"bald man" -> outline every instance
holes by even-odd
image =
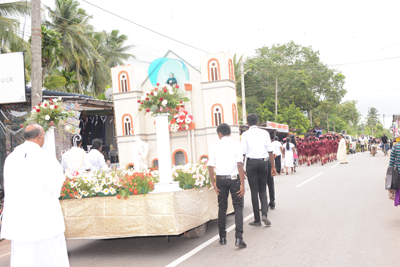
[[[5,197],[1,237],[11,240],[11,267],[56,266],[64,267],[69,266],[66,244],[64,234],[65,229],[62,211],[58,200],[64,179],[62,167],[55,157],[48,156],[42,148],[45,140],[45,132],[39,124],[31,123],[24,130],[24,137],[26,141],[15,149],[6,159],[4,167],[4,183]]]

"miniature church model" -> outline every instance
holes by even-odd
[[[149,69],[134,65],[120,66],[112,68],[113,93],[116,127],[117,140],[120,163],[122,168],[128,165],[134,165],[134,156],[132,152],[135,143],[139,139],[147,143],[150,148],[146,153],[145,158],[149,167],[158,165],[156,134],[156,127],[155,118],[138,110],[140,105],[137,101],[148,91],[152,89],[157,83],[164,85],[172,72],[179,87],[191,101],[185,103],[185,110],[194,116],[192,126],[187,130],[174,133],[170,132],[169,139],[170,154],[172,165],[177,165],[189,163],[198,163],[203,159],[208,159],[208,149],[211,144],[218,140],[216,129],[219,124],[226,123],[231,126],[231,137],[239,141],[239,129],[233,59],[228,53],[207,54],[201,57],[201,70],[197,69],[170,50],[165,56],[154,61],[150,64]]]

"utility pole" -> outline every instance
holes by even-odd
[[[329,134],[329,123],[328,114],[326,115],[327,117],[327,129],[328,127],[327,131]]]
[[[275,99],[275,122],[277,122],[277,115],[278,99],[278,79],[276,75],[276,84]]]
[[[242,107],[243,121],[243,125],[246,125],[247,121],[246,113],[246,109],[245,92],[244,75],[244,69],[243,56],[241,59],[241,78],[242,96]]]
[[[32,59],[31,64],[31,102],[32,108],[42,101],[42,79],[41,75],[42,71],[41,60],[42,62],[41,53],[41,0],[31,0],[32,9],[31,20],[31,54]]]

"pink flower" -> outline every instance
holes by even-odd
[[[179,88],[179,85],[176,85],[176,88]]]

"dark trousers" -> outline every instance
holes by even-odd
[[[260,222],[259,199],[261,203],[261,207],[262,215],[267,216],[268,210],[268,202],[266,190],[268,175],[269,168],[268,167],[268,161],[258,160],[249,160],[248,158],[246,165],[246,170],[249,184],[251,191],[251,195],[254,217],[255,222]]]
[[[267,175],[268,173],[267,181],[269,196],[269,200],[270,198],[269,204],[270,206],[274,206],[275,204],[275,198],[274,181],[274,177],[271,176],[271,163],[269,159],[268,161],[268,168]],[[280,157],[282,156],[279,156],[279,163],[280,161]],[[275,161],[276,163],[276,158]]]
[[[228,197],[230,192],[232,198],[232,202],[234,207],[235,217],[235,226],[236,224],[235,233],[236,231],[235,237],[242,239],[243,231],[243,213],[244,199],[243,197],[239,198],[237,193],[240,189],[240,180],[238,176],[238,179],[233,180],[229,179],[217,179],[216,185],[220,191],[218,197],[219,212],[218,213],[218,221],[219,233],[220,237],[226,238],[226,215],[228,204]]]
[[[281,155],[280,155],[276,157],[275,160],[275,166],[277,173],[279,173],[280,175],[281,171]],[[270,168],[270,163],[269,166]]]
[[[364,150],[365,146],[366,145],[361,145],[361,152],[363,152],[364,154],[365,148]]]

